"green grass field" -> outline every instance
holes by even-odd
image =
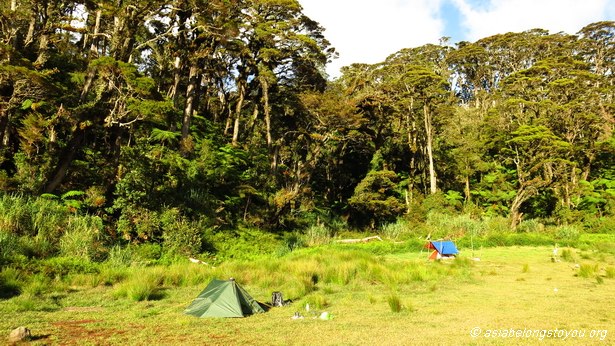
[[[458,260],[447,262],[428,262],[426,252],[376,255],[361,250],[361,244],[346,249],[341,246],[299,250],[283,257],[249,262],[228,262],[215,268],[189,263],[167,267],[130,268],[113,284],[105,285],[99,274],[62,279],[63,290],[46,291],[45,287],[29,287],[25,294],[0,301],[0,330],[6,337],[12,329],[24,325],[32,331],[34,345],[308,345],[607,345],[615,343],[615,256],[612,251],[560,249],[559,263],[551,261],[552,247],[501,247],[478,250],[473,255],[481,261],[472,260],[472,254],[463,252]],[[273,308],[266,313],[238,319],[200,319],[182,314],[183,310],[214,276],[225,280],[232,275],[257,301],[268,302],[273,291],[282,291],[284,298],[297,298],[290,306]],[[331,320],[322,320],[314,317],[325,310],[334,316]],[[291,319],[295,312],[302,314],[304,319]],[[517,331],[526,335],[518,337],[506,336]],[[310,303],[311,312],[305,311],[305,303]],[[495,331],[500,334],[496,337],[488,336]],[[479,337],[472,337],[470,332],[479,333]]]

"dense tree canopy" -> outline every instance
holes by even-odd
[[[397,52],[378,65],[355,64],[344,68],[340,78],[328,81],[323,68],[335,55],[319,24],[304,15],[298,0],[222,0],[118,1],[14,0],[0,3],[0,185],[5,192],[34,196],[71,194],[81,201],[72,211],[101,216],[111,237],[137,242],[160,241],[170,236],[167,218],[184,219],[186,228],[229,230],[240,223],[271,230],[298,229],[314,223],[344,220],[356,227],[371,227],[403,216],[428,195],[444,194],[460,208],[471,204],[486,214],[509,216],[514,229],[523,218],[550,218],[556,223],[615,213],[615,140],[613,136],[615,101],[615,22],[592,23],[573,35],[536,30],[497,35],[472,42],[458,42],[455,47],[430,44]]]

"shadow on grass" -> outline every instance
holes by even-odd
[[[41,335],[34,335],[29,338],[29,341],[37,341],[44,340],[48,339],[51,335],[52,334],[43,334]]]
[[[4,284],[0,283],[0,299],[9,299],[20,295],[20,287],[16,285]]]
[[[162,300],[167,297],[166,289],[157,289],[150,294],[149,294],[145,300],[152,301],[157,301]]]

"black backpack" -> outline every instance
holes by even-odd
[[[272,293],[272,306],[276,307],[280,307],[286,304],[283,303],[285,303],[281,292],[277,292],[277,291]]]

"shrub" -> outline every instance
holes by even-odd
[[[161,223],[163,231],[164,247],[168,252],[189,256],[200,253],[202,245],[202,240],[200,232],[196,225],[186,220],[180,213],[178,209],[168,209],[161,216]]]
[[[487,246],[504,246],[508,243],[507,242],[506,234],[500,233],[491,233],[486,237],[485,242]]]
[[[283,239],[283,243],[280,245],[276,251],[276,255],[279,257],[283,256],[299,248],[305,247],[306,243],[304,239],[299,234],[295,233],[289,233],[284,235]]]
[[[421,201],[422,209],[428,214],[431,212],[437,212],[441,213],[443,212],[448,214],[454,212],[454,203],[449,200],[445,194],[440,191],[434,194],[430,194],[425,197],[423,201]]]
[[[598,218],[592,215],[592,216],[586,218],[583,224],[585,231],[589,233],[607,234],[611,234],[615,233],[615,216],[602,217]]]
[[[544,232],[545,228],[544,224],[535,219],[530,219],[528,220],[523,221],[518,225],[517,230],[517,232],[522,233],[539,233]]]
[[[358,215],[357,221],[362,225],[370,224],[373,228],[375,224],[382,222],[389,222],[395,220],[404,210],[405,206],[400,199],[397,190],[397,181],[399,180],[395,172],[386,170],[379,170],[377,171],[370,171],[360,183],[356,187],[353,195],[348,201],[349,205],[356,211]]]
[[[135,260],[146,261],[146,262],[151,261],[156,261],[160,259],[163,255],[163,248],[160,244],[154,243],[145,243],[143,244],[135,245],[131,246],[132,251],[135,258]]]
[[[122,235],[124,239],[131,241],[154,241],[159,240],[161,233],[160,217],[158,213],[141,207],[132,207],[128,208],[123,208],[122,213],[117,223],[117,231]]]
[[[31,222],[28,200],[22,197],[5,194],[3,194],[0,199],[0,229],[16,235],[24,235],[35,236],[34,231],[32,227]]]
[[[490,231],[488,232],[495,233],[510,233],[510,222],[507,218],[500,216],[494,216],[490,217],[484,219],[485,224],[484,228]]]
[[[216,249],[218,259],[227,259],[231,258],[238,259],[255,259],[263,255],[271,255],[275,254],[275,250],[278,249],[281,242],[275,235],[258,229],[247,228],[243,228],[236,231],[220,231],[213,233],[211,229],[207,235],[207,241]]]
[[[575,241],[579,239],[580,234],[579,230],[576,226],[572,225],[564,225],[558,227],[555,234],[555,238],[559,240],[566,241]]]
[[[550,236],[542,234],[532,233],[517,233],[513,234],[506,235],[506,241],[505,245],[510,246],[514,245],[519,246],[548,246],[553,244],[553,240]]]
[[[93,216],[86,216],[84,217],[74,217],[69,220],[66,231],[60,240],[60,251],[63,256],[78,258],[87,261],[100,259],[102,250],[99,241],[99,237],[103,229],[102,221],[99,217]]]
[[[22,237],[20,240],[20,245],[21,253],[26,256],[32,258],[48,258],[57,255],[58,249],[54,243],[58,243],[56,239],[53,244],[50,240],[43,237],[37,237]]]
[[[131,265],[133,261],[133,252],[131,248],[127,246],[123,247],[120,245],[114,245],[109,251],[106,260],[106,264],[116,267],[126,267]]]
[[[2,231],[0,231],[0,264],[6,262],[19,251],[19,242],[17,237],[13,234]]]
[[[461,215],[454,215],[444,214],[437,212],[430,212],[427,217],[427,224],[432,230],[432,238],[441,238],[453,235],[457,237],[465,235],[472,235],[477,236],[485,234],[488,229],[483,221],[472,219],[469,215],[465,214]]]

